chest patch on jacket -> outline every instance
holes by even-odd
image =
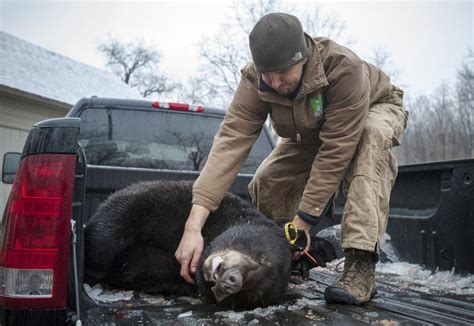
[[[315,117],[319,117],[322,114],[323,110],[323,102],[321,94],[318,94],[318,96],[313,98],[310,98],[309,101],[312,111]]]

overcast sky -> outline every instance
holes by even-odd
[[[104,61],[97,49],[97,44],[111,35],[123,41],[142,39],[149,45],[154,45],[162,52],[164,71],[182,81],[196,72],[199,62],[197,43],[203,36],[212,36],[232,13],[230,9],[231,1],[73,1],[10,1],[0,0],[0,18],[1,30],[81,62],[98,67],[104,67]],[[336,15],[346,26],[346,33],[354,42],[351,48],[364,58],[370,57],[375,47],[382,46],[392,54],[393,63],[400,71],[400,81],[413,93],[431,93],[443,79],[453,84],[456,71],[469,47],[474,48],[473,24],[474,12],[473,1],[331,1],[317,1],[324,11]]]

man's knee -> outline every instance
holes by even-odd
[[[378,123],[377,121],[371,121],[369,120],[364,128],[361,138],[361,143],[367,145],[385,148],[389,148],[392,144],[391,137],[392,132],[391,132],[390,128],[382,123]]]
[[[265,188],[265,185],[271,182],[271,172],[269,168],[264,164],[262,164],[257,170],[254,175],[249,185],[249,191],[251,188],[254,192],[258,192],[263,188]]]

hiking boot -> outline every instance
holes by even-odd
[[[356,249],[345,250],[345,259],[344,270],[341,276],[336,282],[336,283],[326,288],[324,296],[327,303],[338,303],[359,305],[369,301],[376,293],[375,282],[375,269],[376,257],[374,253]]]

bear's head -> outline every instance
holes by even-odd
[[[287,242],[281,229],[271,224],[259,225],[247,225],[243,224],[231,227],[214,239],[206,248],[201,259],[201,267],[197,275],[197,283],[201,294],[208,298],[226,306],[251,308],[270,305],[282,300],[287,288],[291,265],[291,253]]]

